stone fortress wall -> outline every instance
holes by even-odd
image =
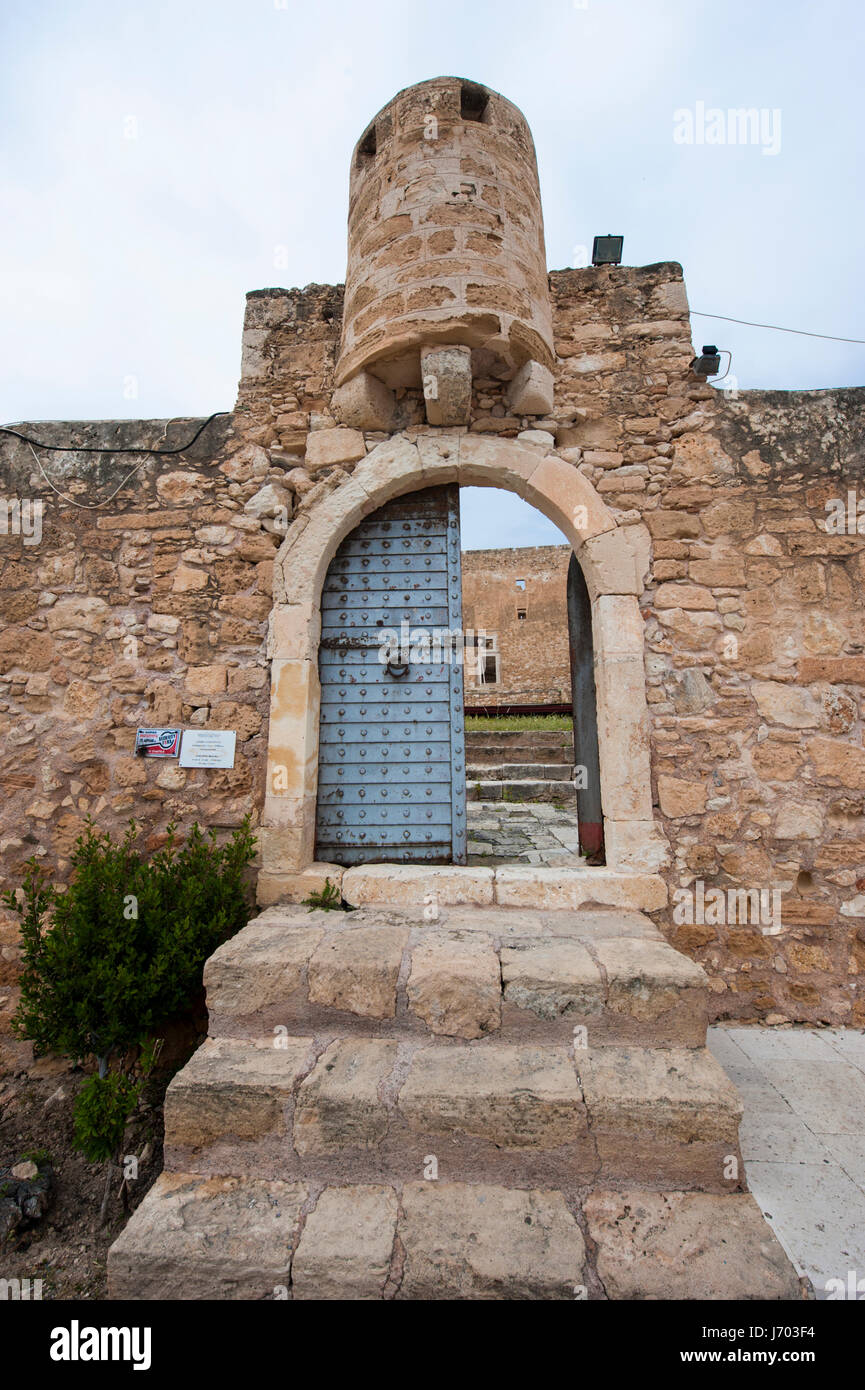
[[[862,425],[865,391],[742,392],[729,401],[690,372],[693,344],[681,267],[665,264],[552,271],[548,277],[554,360],[510,330],[501,317],[497,333],[519,348],[508,362],[471,331],[433,345],[457,356],[439,360],[443,424],[432,423],[423,380],[340,372],[343,287],[258,290],[247,297],[240,390],[233,412],[210,423],[192,448],[177,455],[35,453],[59,494],[48,486],[29,445],[0,435],[3,496],[43,502],[42,535],[37,545],[9,524],[0,538],[1,863],[5,881],[15,884],[31,853],[62,875],[87,814],[116,830],[133,814],[156,846],[171,819],[230,828],[248,808],[259,823],[265,794],[274,561],[287,529],[311,535],[369,453],[394,437],[433,444],[437,435],[522,441],[542,459],[552,450],[603,502],[620,541],[612,567],[629,555],[629,574],[609,574],[610,593],[634,594],[642,616],[654,824],[670,851],[660,870],[668,887],[773,888],[781,892],[784,930],[774,937],[753,926],[675,921],[672,902],[655,915],[671,941],[706,966],[718,1016],[865,1025],[865,709],[865,534],[826,532],[827,501],[865,497]],[[193,772],[133,758],[135,727],[170,722],[238,730],[236,768]],[[182,445],[202,420],[31,424],[19,429],[39,440],[97,445]],[[448,216],[464,240],[490,232],[490,207],[457,188]],[[0,1030],[14,1008],[17,950],[11,918],[0,929]]]
[[[463,621],[466,631],[493,637],[498,655],[498,679],[493,683],[478,680],[479,664],[467,657],[465,668],[465,698],[467,711],[480,706],[571,704],[571,677],[567,615],[567,578],[571,547],[549,545],[463,551],[462,560]]]

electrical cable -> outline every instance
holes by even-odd
[[[84,504],[61,492],[50,479],[46,473],[41,462],[30,440],[26,441],[38,468],[45,482],[63,501],[80,509],[99,509],[111,501],[134,475],[138,471],[149,461],[149,454],[128,474],[110,496],[95,504]]]
[[[708,378],[706,383],[714,386],[722,386],[722,383],[730,376],[732,365],[732,352],[728,349],[719,349],[719,353],[726,353],[728,356],[728,364],[724,373]]]
[[[194,444],[213,419],[231,412],[221,411],[210,415],[187,443],[177,448],[167,449],[141,446],[121,447],[115,448],[53,445],[33,440],[8,426],[0,426],[0,432],[9,434],[27,444],[44,481],[63,501],[80,509],[93,510],[106,506],[122,490],[133,476],[154,456],[173,456],[183,453]],[[95,504],[84,504],[61,492],[49,478],[33,445],[50,451],[65,452],[107,454],[144,453],[145,457],[124,478],[115,490],[106,498]],[[173,417],[166,422],[163,439],[167,436],[168,429],[177,417]]]
[[[721,320],[749,326],[833,341],[865,345],[865,340],[811,332],[804,330],[798,330],[770,324],[752,322],[732,317],[706,313],[702,311],[690,310],[691,316],[698,316]]]
[[[142,453],[158,455],[175,455],[186,451],[194,444],[214,418],[232,413],[228,411],[218,411],[210,415],[186,444],[170,449],[162,449],[145,446],[119,446],[115,447],[60,445],[46,443],[22,434],[10,426],[0,426],[0,432],[9,434],[26,443],[51,451],[108,454],[131,453]],[[177,416],[166,423],[170,425]]]

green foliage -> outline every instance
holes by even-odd
[[[342,906],[342,898],[340,889],[331,883],[330,879],[326,877],[323,889],[314,891],[303,901],[303,905],[307,905],[309,910],[339,910]]]
[[[42,1148],[27,1151],[23,1153],[22,1159],[34,1162],[38,1168],[42,1168],[51,1164],[51,1155],[49,1150]]]
[[[129,1049],[186,1005],[199,984],[203,963],[216,947],[246,923],[248,907],[244,870],[253,856],[255,842],[247,821],[222,848],[194,824],[184,845],[178,850],[172,825],[166,845],[147,863],[136,849],[134,822],[120,844],[88,825],[72,853],[72,881],[64,890],[49,886],[46,872],[33,860],[27,865],[21,905],[12,892],[4,896],[5,905],[20,914],[23,955],[21,998],[15,1021],[17,1035],[31,1039],[39,1052],[51,1051],[75,1058],[104,1057]]]
[[[110,1058],[137,1049],[164,1022],[184,1009],[200,986],[203,964],[217,946],[246,924],[249,906],[246,870],[255,850],[248,817],[224,846],[217,845],[214,831],[204,834],[196,823],[178,849],[174,825],[169,825],[166,845],[146,861],[135,847],[135,822],[118,844],[88,823],[71,856],[72,874],[69,886],[57,889],[35,859],[28,863],[20,899],[11,891],[2,897],[6,906],[20,915],[23,956],[20,1003],[13,1023],[17,1035],[32,1040],[37,1052],[54,1052],[76,1059],[96,1056],[100,1073],[83,1087],[76,1103],[76,1141],[89,1157],[107,1156],[135,1106],[139,1086],[126,1077],[106,1075]],[[159,1047],[145,1045],[142,1070],[145,1074],[154,1064]]]
[[[137,1104],[141,1084],[118,1072],[110,1072],[106,1076],[92,1075],[81,1088],[75,1101],[74,1118],[73,1146],[83,1152],[89,1161],[98,1162],[112,1159],[120,1147],[126,1125]]]

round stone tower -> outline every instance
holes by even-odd
[[[472,377],[491,377],[508,382],[511,408],[520,414],[544,414],[552,408],[553,335],[535,149],[528,126],[519,109],[490,89],[456,77],[442,77],[402,90],[374,119],[354,149],[351,168],[345,305],[334,409],[347,422],[381,428],[395,387],[423,387],[429,423],[459,424],[468,422]]]

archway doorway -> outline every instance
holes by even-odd
[[[498,495],[524,512],[523,536],[539,523],[560,545],[465,551],[461,583],[460,491],[455,483],[407,492],[365,516],[343,540],[329,565],[322,589],[318,674],[321,688],[315,858],[345,867],[377,863],[573,865],[584,848],[598,863],[602,832],[590,613],[580,630],[578,654],[569,652],[567,590],[588,594],[575,557],[559,531],[510,493]],[[497,534],[495,496],[488,496],[485,539]],[[596,812],[581,836],[577,795]],[[575,767],[574,710],[585,760]]]
[[[396,435],[376,446],[340,484],[323,496],[291,525],[274,567],[274,602],[269,644],[272,680],[266,795],[261,827],[262,875],[268,878],[267,893],[278,893],[284,878],[304,871],[314,863],[319,760],[320,689],[318,663],[321,622],[320,598],[328,567],[343,539],[364,518],[397,496],[444,483],[512,489],[556,523],[579,558],[591,605],[600,772],[607,868],[582,872],[654,873],[668,850],[653,820],[643,630],[639,601],[649,563],[650,540],[643,526],[619,526],[594,489],[572,464],[535,443],[442,433],[411,437]]]
[[[591,615],[578,634],[580,652],[572,652],[569,617],[570,565],[586,590],[575,554],[559,527],[512,491],[478,487],[461,489],[461,516],[464,624],[473,649],[465,665],[468,863],[580,867],[587,861],[602,863],[599,777]],[[579,712],[580,739],[575,740],[575,705]],[[591,824],[585,819],[589,803],[595,809]],[[573,686],[577,671],[588,678]]]

